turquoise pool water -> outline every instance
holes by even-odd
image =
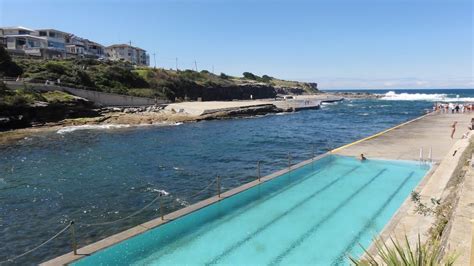
[[[337,156],[327,156],[313,163],[292,171],[265,183],[214,204],[79,260],[73,265],[198,265],[221,264],[244,265],[294,264],[329,265],[348,264],[346,255],[360,256],[362,251],[358,244],[368,247],[372,239],[385,225],[429,169],[411,162],[372,160],[361,162],[353,158]]]

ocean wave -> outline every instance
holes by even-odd
[[[72,132],[80,130],[99,130],[110,129],[127,128],[131,126],[128,124],[109,124],[107,125],[87,125],[71,126],[67,126],[58,130],[57,133],[59,134],[63,134]]]
[[[430,101],[437,102],[435,101],[450,102],[458,102],[456,101],[465,102],[473,102],[474,98],[468,97],[457,97],[453,98],[448,96],[448,94],[436,94],[414,93],[397,93],[393,91],[389,91],[380,98],[382,100],[406,101]]]

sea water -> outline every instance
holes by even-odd
[[[262,184],[249,190],[214,204],[82,259],[73,265],[209,265],[213,264],[232,265],[326,265],[348,264],[348,255],[358,258],[362,252],[361,245],[367,248],[371,241],[384,226],[426,173],[428,167],[416,163],[375,160],[361,161],[351,157],[329,156],[316,162]]]
[[[163,190],[170,194],[165,197],[165,211],[170,212],[216,194],[215,185],[205,189],[220,174],[224,191],[255,179],[257,161],[261,161],[261,171],[262,175],[287,167],[289,152],[294,163],[307,159],[311,156],[313,144],[317,155],[336,147],[370,135],[421,115],[433,105],[432,100],[412,101],[400,100],[355,100],[325,105],[319,110],[310,110],[293,113],[275,114],[258,117],[189,123],[179,125],[111,128],[86,128],[62,130],[58,132],[40,133],[12,143],[0,145],[0,257],[1,261],[36,246],[66,226],[70,220],[76,221],[78,244],[83,246],[159,216],[157,203],[134,217],[105,226],[80,226],[79,224],[113,221],[132,214],[153,200]],[[65,234],[16,262],[21,263],[38,263],[70,251],[70,236]],[[473,90],[415,91],[425,95],[425,100],[432,94],[447,94],[448,98],[473,97]],[[397,94],[410,91],[396,91]],[[385,94],[389,91],[376,91]]]

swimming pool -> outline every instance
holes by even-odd
[[[374,160],[362,162],[348,157],[329,155],[319,160],[272,179],[266,182],[124,241],[77,261],[72,265],[122,265],[126,264],[141,265],[193,265],[226,264],[240,265],[297,264],[328,265],[347,264],[347,255],[359,256],[363,253],[358,244],[368,247],[372,238],[378,234],[429,169],[414,162]]]

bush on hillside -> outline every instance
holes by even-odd
[[[6,50],[3,46],[0,46],[0,76],[2,76],[15,77],[20,75],[23,73],[23,69],[14,62],[12,60],[10,56]]]
[[[252,80],[257,80],[259,77],[250,72],[244,72],[243,75],[244,78]]]
[[[270,82],[273,78],[267,75],[263,75],[261,78],[261,82],[262,81],[266,83]]]
[[[226,73],[221,73],[219,77],[223,79],[228,79],[231,77],[225,74]]]

